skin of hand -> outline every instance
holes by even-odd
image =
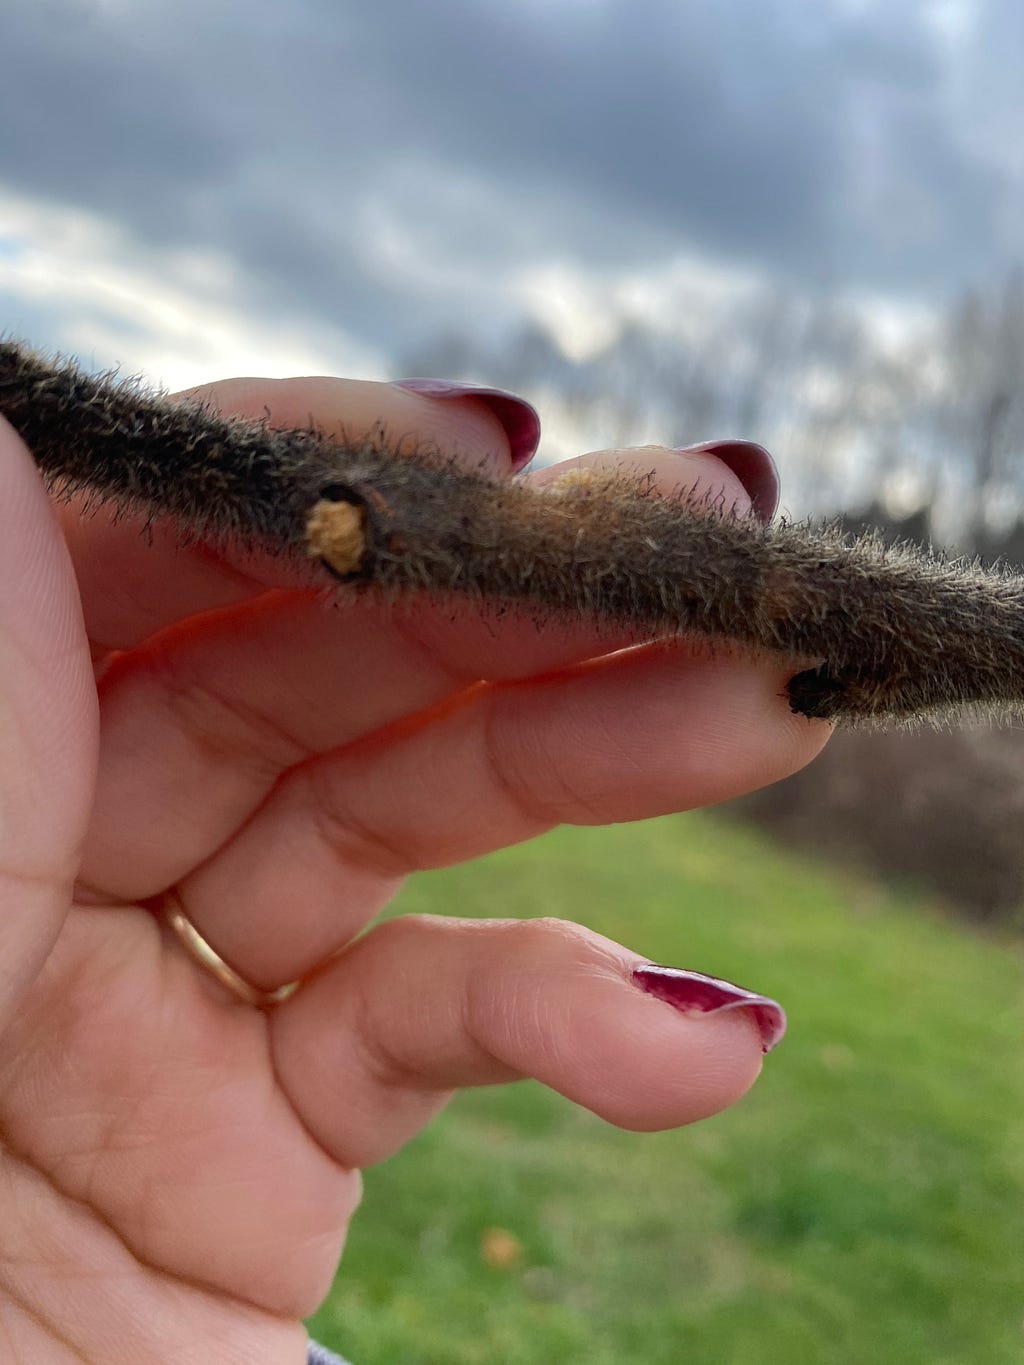
[[[362,933],[412,870],[464,860],[559,824],[619,822],[718,802],[794,772],[824,745],[828,726],[792,715],[783,695],[786,666],[680,643],[643,642],[423,601],[406,610],[354,593],[329,603],[280,561],[234,558],[177,542],[172,529],[51,504],[25,447],[0,420],[0,1317],[0,1357],[9,1362],[207,1362],[212,1365],[300,1365],[306,1355],[302,1322],[328,1290],[360,1192],[359,1168],[388,1157],[425,1125],[457,1088],[533,1076],[614,1123],[640,1131],[674,1127],[715,1113],[741,1097],[760,1071],[760,1037],[748,1009],[693,1017],[639,991],[629,977],[642,958],[584,928],[560,922],[402,918]],[[512,466],[504,427],[482,401],[332,379],[230,380],[203,391],[221,410],[356,432],[384,423],[507,477]],[[170,887],[201,934],[248,980],[267,989],[309,975],[292,999],[265,1012],[241,1003],[186,955],[153,906]],[[738,479],[713,456],[650,448],[613,457],[654,470],[662,486],[750,504]]]

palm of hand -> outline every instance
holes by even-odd
[[[148,547],[135,526],[66,516],[63,542],[25,453],[9,440],[1,474],[14,533],[0,545],[4,598],[0,819],[0,1337],[11,1360],[301,1362],[305,1338],[299,1323],[326,1293],[360,1189],[357,1168],[395,1151],[458,1087],[534,1075],[614,1121],[638,1128],[673,1126],[722,1108],[750,1085],[760,1061],[753,1030],[737,1014],[694,1025],[629,986],[633,954],[581,929],[543,922],[394,921],[348,946],[413,868],[463,859],[559,823],[622,820],[717,800],[786,773],[813,755],[826,733],[787,714],[778,669],[661,646],[587,663],[618,644],[580,629],[544,632],[512,619],[490,624],[427,606],[402,618],[366,600],[335,613],[271,564],[240,570],[159,533]],[[191,920],[247,978],[268,988],[310,974],[294,999],[266,1014],[242,1004],[195,967],[146,901],[175,886]],[[258,412],[274,397],[275,420],[375,420],[394,390],[298,382],[222,390],[223,405]],[[503,461],[502,433],[472,402],[460,415],[467,458]],[[404,395],[425,438],[450,439],[443,406]],[[101,727],[82,615],[101,667]]]

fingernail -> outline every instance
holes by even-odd
[[[683,1013],[710,1014],[739,1009],[749,1009],[760,1031],[763,1053],[769,1053],[783,1038],[787,1024],[785,1010],[771,998],[747,990],[730,982],[695,972],[654,964],[645,964],[632,970],[632,979],[640,989],[671,1005]]]
[[[425,396],[436,398],[472,398],[485,404],[498,419],[507,434],[512,458],[513,472],[519,472],[531,460],[539,445],[541,426],[539,415],[530,403],[513,394],[499,389],[434,379],[414,378],[394,382],[394,386]]]
[[[765,448],[755,443],[743,441],[719,441],[702,443],[680,448],[680,453],[707,453],[721,460],[737,477],[750,497],[754,514],[765,524],[771,521],[778,507],[780,492],[779,477],[773,457]]]

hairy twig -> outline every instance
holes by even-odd
[[[250,547],[314,556],[336,577],[357,584],[521,604],[543,615],[626,624],[658,634],[691,632],[816,663],[793,676],[788,689],[792,709],[807,716],[874,724],[988,712],[1002,717],[1024,713],[1024,580],[911,549],[886,547],[874,536],[851,538],[828,526],[780,523],[768,528],[715,507],[697,508],[659,495],[650,479],[615,471],[568,479],[543,491],[459,468],[443,451],[397,456],[383,438],[349,445],[313,429],[283,431],[218,415],[196,402],[173,402],[130,382],[86,375],[71,363],[49,363],[16,342],[0,342],[0,411],[22,435],[55,492],[85,491],[127,509],[174,518],[185,536],[236,540]]]

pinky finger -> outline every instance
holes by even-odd
[[[364,937],[305,985],[270,1017],[277,1076],[303,1121],[333,1157],[347,1166],[366,1166],[389,1156],[424,1126],[455,1089],[533,1077],[620,1127],[638,1130],[665,1130],[707,1117],[738,1101],[759,1075],[762,1053],[779,1041],[785,1028],[785,1014],[773,1000],[696,973],[654,967],[620,945],[577,925],[555,920],[467,921],[435,917],[410,917],[387,922]]]

